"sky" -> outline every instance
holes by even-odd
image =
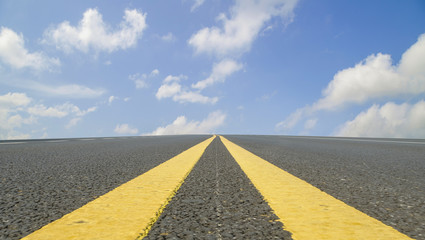
[[[0,0],[0,139],[29,139],[216,133],[221,134],[251,134],[415,138],[425,138],[425,0],[360,0],[356,1],[342,0],[200,0],[56,1],[52,0],[32,1]]]

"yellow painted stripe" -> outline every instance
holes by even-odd
[[[152,225],[157,219],[162,211],[173,196],[196,163],[200,158],[207,147],[215,137],[214,136],[200,143],[134,179],[122,185],[67,215],[47,225],[22,239],[29,240],[34,239],[41,240],[59,239],[64,240],[77,239],[79,240],[88,239],[92,240],[97,239],[101,240],[114,239],[132,239],[141,238],[146,235]]]
[[[294,176],[281,169],[222,137],[220,138],[231,154],[283,223],[285,229],[293,234],[293,239],[370,239],[412,239],[405,235],[375,219],[363,213]]]

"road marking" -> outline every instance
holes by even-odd
[[[420,142],[404,141],[400,141],[382,140],[364,139],[349,139],[343,138],[319,137],[305,137],[299,136],[301,137],[287,137],[289,138],[293,138],[310,139],[327,140],[346,141],[352,141],[367,142],[386,143],[394,143],[411,144],[425,144],[425,142]]]
[[[293,239],[399,239],[412,239],[407,236],[371,217],[342,202],[302,180],[292,175],[224,138],[220,136],[221,140],[234,158],[280,219],[284,225],[285,230],[291,232]]]
[[[131,239],[142,238],[146,235],[165,207],[174,195],[205,150],[215,137],[214,136],[196,145],[136,178],[122,185],[78,209],[49,224],[27,236],[22,240],[40,239],[47,240],[60,239],[64,240],[75,239],[83,240],[86,239],[100,239],[104,240],[113,239]]]
[[[27,142],[0,142],[1,145],[16,144],[22,144]]]
[[[77,140],[84,141],[91,141],[96,139],[88,138],[82,138],[84,139],[79,139]]]

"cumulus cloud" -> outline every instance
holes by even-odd
[[[293,15],[293,11],[298,1],[296,0],[265,0],[261,1],[253,0],[236,0],[235,4],[231,9],[228,17],[223,13],[216,18],[222,23],[222,27],[207,27],[200,30],[191,37],[188,42],[195,49],[196,53],[205,53],[219,56],[238,55],[250,50],[252,43],[266,23],[274,17],[280,16],[287,22],[291,22]]]
[[[24,39],[22,33],[18,34],[12,30],[5,27],[1,27],[0,32],[0,60],[4,63],[14,68],[19,69],[27,67],[37,70],[49,70],[53,67],[60,65],[59,59],[55,58],[50,58],[41,52],[35,52],[31,53],[25,48]]]
[[[203,134],[212,133],[214,130],[223,125],[226,118],[226,114],[225,114],[220,111],[216,111],[209,114],[204,120],[200,121],[188,121],[185,116],[180,116],[175,119],[172,123],[164,127],[159,127],[153,132],[145,135],[166,135],[189,134]]]
[[[146,14],[135,9],[131,10],[127,9],[124,14],[123,20],[113,32],[113,28],[103,21],[103,18],[97,9],[89,9],[84,12],[83,17],[80,21],[77,26],[73,26],[67,21],[63,22],[56,26],[52,26],[44,32],[43,42],[49,44],[55,45],[56,48],[68,53],[77,50],[86,53],[93,49],[96,53],[101,51],[112,52],[121,49],[126,49],[135,46],[139,38],[141,38],[143,32],[146,27]]]
[[[0,95],[0,106],[4,109],[7,107],[15,106],[13,107],[20,106],[25,106],[29,104],[32,100],[32,99],[28,97],[25,93],[12,93],[10,92],[4,95]]]
[[[159,100],[165,98],[172,98],[174,102],[185,103],[190,103],[215,104],[218,100],[217,96],[212,98],[202,95],[199,91],[193,91],[183,88],[179,82],[183,79],[188,78],[184,75],[176,76],[169,75],[164,79],[163,84],[159,88],[156,94],[156,98]]]
[[[241,68],[242,70],[242,64],[236,62],[236,61],[229,59],[225,59],[214,65],[212,71],[211,75],[209,77],[194,84],[192,84],[192,87],[197,89],[201,89],[201,90],[217,82],[224,82],[227,77],[235,72],[240,70]]]
[[[406,103],[400,104],[396,104],[392,102],[387,103],[381,106],[375,104],[365,111],[362,112],[352,120],[347,122],[342,125],[336,134],[338,136],[363,137],[392,137],[415,138],[425,138],[425,101],[421,100],[415,104],[410,104]]]
[[[24,125],[33,125],[37,123],[38,118],[48,117],[55,118],[73,117],[66,127],[75,125],[86,115],[97,110],[97,107],[91,107],[84,110],[73,104],[68,102],[66,103],[54,106],[46,106],[43,104],[38,104],[24,93],[8,93],[0,96],[0,139],[11,139],[16,137],[23,138],[21,137],[28,138],[31,136],[20,132],[17,130]]]
[[[138,133],[138,129],[137,128],[133,128],[131,127],[127,124],[117,124],[114,130],[115,133],[122,134],[129,134],[133,135]]]
[[[311,105],[298,109],[283,121],[277,124],[277,128],[289,129],[295,126],[301,120],[321,110],[325,110],[329,111],[341,109],[351,104],[363,104],[372,101],[392,99],[396,98],[403,99],[413,97],[425,93],[425,34],[422,34],[414,44],[410,48],[406,50],[398,64],[393,64],[392,60],[390,55],[380,53],[371,55],[360,62],[353,67],[342,70],[335,74],[332,80],[324,90],[321,98]]]

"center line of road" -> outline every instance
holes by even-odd
[[[220,136],[223,143],[254,185],[263,196],[275,213],[281,220],[284,225],[285,230],[291,232],[293,239],[399,239],[412,239],[407,236],[335,198],[317,188],[279,168],[272,164],[224,138]]]
[[[23,238],[23,240],[41,239],[46,240],[54,240],[58,239],[65,240],[76,239],[83,240],[88,239],[92,240],[97,239],[107,240],[110,239],[131,240],[143,238],[148,232],[163,210],[179,188],[188,174],[202,155],[207,147],[216,136],[210,138],[194,146],[143,174],[76,210],[51,223]]]

